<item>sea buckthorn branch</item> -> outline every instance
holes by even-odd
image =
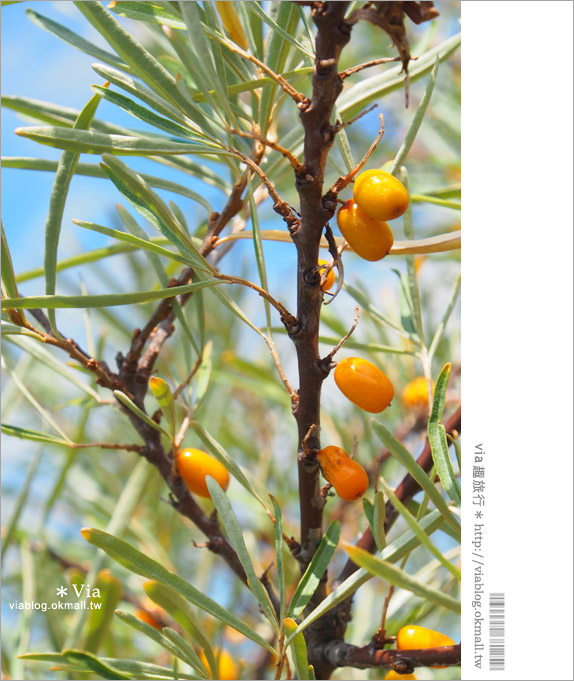
[[[330,641],[324,646],[323,653],[333,667],[350,666],[361,669],[374,668],[379,668],[391,669],[401,674],[408,674],[413,672],[416,667],[458,666],[461,664],[461,644],[434,648],[407,650],[378,650],[371,645],[359,647],[347,643],[343,641]]]
[[[302,443],[312,424],[318,428],[308,439],[308,449],[319,450],[320,396],[322,383],[327,374],[321,366],[318,348],[319,317],[324,295],[320,287],[321,277],[317,270],[319,246],[323,229],[334,213],[324,208],[322,198],[324,172],[327,156],[335,135],[330,121],[334,105],[343,87],[338,75],[337,64],[342,49],[350,37],[350,30],[344,20],[348,2],[324,2],[313,5],[312,18],[317,27],[316,46],[316,58],[313,73],[312,97],[306,104],[299,107],[301,120],[304,130],[303,171],[295,176],[296,186],[300,200],[300,225],[290,233],[297,249],[297,318],[300,326],[291,336],[297,351],[299,382],[299,398],[295,412],[298,430],[298,452],[302,452]],[[301,540],[301,550],[299,558],[302,569],[309,563],[322,537],[323,501],[320,494],[319,467],[298,456]],[[322,583],[311,601],[320,602],[327,591]]]

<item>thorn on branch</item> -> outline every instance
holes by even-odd
[[[348,186],[356,175],[366,163],[378,145],[384,134],[384,116],[380,113],[380,128],[376,138],[370,146],[363,158],[355,168],[345,175],[339,177],[329,191],[325,195],[324,200],[335,200],[340,192]]]
[[[353,323],[350,329],[347,333],[339,342],[336,346],[326,357],[321,360],[321,365],[327,369],[330,371],[334,355],[339,351],[344,344],[352,334],[356,328],[358,324],[359,318],[359,307],[355,306],[354,317]]]

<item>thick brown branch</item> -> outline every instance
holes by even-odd
[[[362,669],[371,668],[380,668],[393,669],[398,673],[407,674],[411,673],[418,667],[459,666],[461,662],[461,644],[436,648],[410,650],[378,650],[371,646],[358,647],[341,641],[329,641],[323,648],[323,655],[333,667],[349,666]]]

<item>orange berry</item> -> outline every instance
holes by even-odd
[[[368,488],[369,484],[369,480],[367,474],[360,464],[355,461],[341,448],[334,446],[329,446],[324,448],[317,454],[317,458],[321,467],[322,473],[326,480],[332,484],[339,497],[345,500],[351,501],[357,499],[363,495]]]
[[[343,360],[337,364],[334,374],[335,381],[338,387],[349,400],[367,412],[378,413],[389,407],[394,395],[394,388],[388,377],[372,363],[361,358],[351,357]]]
[[[427,406],[429,402],[427,386],[427,382],[425,378],[421,376],[414,379],[405,386],[402,392],[402,400],[407,407],[418,409]]]
[[[446,635],[427,628],[415,625],[408,625],[401,628],[397,634],[397,650],[404,650],[422,649],[456,645],[454,641]],[[438,669],[443,667],[433,667]]]
[[[215,656],[218,669],[218,674],[215,678],[224,681],[228,680],[231,681],[235,681],[238,677],[238,670],[231,655],[223,649],[219,653],[215,650]],[[201,650],[199,657],[206,668],[211,674],[211,670],[208,662],[203,650]]]
[[[400,217],[406,210],[409,204],[409,196],[408,192],[402,183],[389,173],[376,169],[372,169],[359,174],[354,183],[353,192],[354,200],[362,211],[371,217],[380,220],[390,220]]]
[[[381,220],[372,218],[359,208],[353,199],[349,199],[339,210],[337,216],[337,223],[342,234],[353,250],[362,258],[369,261],[378,261],[387,255],[393,244],[393,234],[387,223]]]
[[[142,609],[137,609],[134,614],[138,618],[147,624],[153,627],[158,630],[161,630],[162,626],[158,621],[151,613],[146,610]]]
[[[394,671],[395,670],[391,670],[384,676],[385,681],[396,681],[403,680],[412,681],[412,680],[416,681],[418,678],[411,674],[400,674]]]
[[[335,273],[332,268],[327,274],[325,282],[322,284],[321,289],[323,291],[327,291],[331,289],[335,282]],[[326,266],[330,263],[326,261],[319,258],[318,263],[319,266],[323,265]],[[321,270],[321,276],[323,276],[325,269]]]
[[[177,468],[188,489],[193,493],[203,497],[210,498],[210,494],[205,479],[208,475],[212,477],[216,480],[223,490],[227,490],[230,480],[228,471],[218,460],[206,453],[200,450],[191,448],[187,448],[180,451],[177,456]]]

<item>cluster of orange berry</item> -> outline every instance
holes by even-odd
[[[362,258],[369,261],[378,261],[388,254],[393,244],[393,234],[387,222],[403,215],[409,204],[409,195],[402,183],[390,174],[381,170],[373,169],[361,173],[354,182],[353,195],[340,209],[337,216],[337,223],[342,234],[353,250]]]
[[[399,217],[408,209],[409,195],[402,183],[388,173],[380,170],[369,170],[360,174],[354,183],[353,198],[348,200],[339,210],[337,220],[341,233],[355,252],[366,261],[378,261],[388,254],[393,243],[393,234],[386,221]],[[389,406],[394,396],[394,388],[388,377],[372,363],[361,358],[351,357],[338,363],[334,375],[337,386],[349,400],[367,412],[379,413]],[[317,456],[324,478],[332,484],[339,497],[345,500],[353,500],[362,496],[368,488],[369,480],[365,470],[342,449],[335,446],[328,446],[321,450]],[[331,270],[322,286],[323,291],[329,290],[334,282],[335,276]],[[325,261],[319,261],[319,265],[324,265]]]

